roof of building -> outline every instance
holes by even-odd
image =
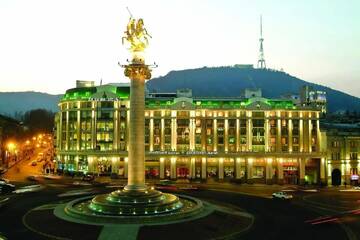
[[[151,107],[169,107],[178,103],[180,100],[189,102],[193,107],[200,108],[232,108],[263,109],[285,109],[294,110],[298,109],[315,110],[314,107],[297,105],[292,99],[269,99],[261,97],[254,97],[248,98],[240,97],[201,97],[181,95],[179,93],[148,93],[146,97],[146,106]],[[113,83],[91,87],[84,87],[68,89],[63,97],[60,101],[90,100],[99,99],[100,101],[113,100],[128,99],[130,95],[130,87],[129,83]]]
[[[129,84],[104,84],[106,85],[102,85],[93,87],[88,87],[76,88],[68,89],[62,98],[61,101],[77,100],[86,100],[91,98],[95,98],[99,96],[99,94],[106,95],[111,92],[117,98],[121,99],[125,99],[129,98],[130,94],[130,88]]]

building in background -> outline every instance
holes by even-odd
[[[321,128],[324,133],[323,142],[327,149],[327,154],[326,159],[327,163],[327,175],[328,183],[334,185],[340,185],[345,184],[358,185],[359,181],[360,167],[359,150],[360,152],[360,124],[327,123],[322,123]]]
[[[326,105],[327,103],[326,92],[322,91],[314,90],[313,87],[306,85],[302,87],[300,91],[300,101],[303,106],[313,106],[320,107],[322,112],[322,113],[326,113]]]
[[[326,152],[321,150],[321,136],[319,122],[321,106],[296,104],[293,100],[263,98],[259,90],[245,90],[246,97],[230,98],[193,97],[190,90],[185,89],[172,93],[149,93],[146,98],[145,123],[146,172],[148,178],[173,179],[183,178],[198,179],[239,179],[243,182],[301,184],[305,182],[318,184],[326,181]],[[59,111],[56,117],[56,151],[59,171],[67,171],[90,172],[107,175],[112,174],[127,178],[127,161],[129,114],[129,86],[125,84],[108,84],[99,86],[83,83],[73,89],[69,89],[59,103]]]

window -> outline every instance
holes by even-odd
[[[340,145],[339,141],[333,141],[332,143],[332,147],[339,147]]]
[[[101,103],[101,108],[113,108],[114,106],[114,102],[110,101],[104,101],[102,102]]]
[[[270,127],[276,127],[276,121],[273,119],[271,119],[270,122]]]
[[[340,160],[340,152],[335,152],[337,153],[332,153],[331,156],[332,160]]]
[[[236,120],[234,119],[229,119],[228,122],[229,128],[235,128],[236,126]]]
[[[353,160],[357,160],[358,158],[358,153],[356,152],[352,152],[354,153],[350,153],[350,159]]]
[[[81,102],[81,108],[91,108],[92,107],[92,103],[90,102]]]
[[[230,138],[229,136],[229,144],[234,144],[235,142],[235,137],[231,136]]]
[[[81,111],[81,119],[90,119],[92,116],[92,112],[90,111]]]
[[[260,167],[256,166],[257,167],[253,167],[253,178],[263,178],[264,176],[264,167]]]

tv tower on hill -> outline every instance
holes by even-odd
[[[258,62],[257,67],[261,69],[266,69],[266,65],[264,55],[263,44],[264,38],[262,36],[262,15],[260,15],[260,37],[259,42],[260,40],[259,58]]]

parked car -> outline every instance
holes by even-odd
[[[95,178],[95,176],[91,174],[84,174],[82,178],[83,181],[93,181]]]
[[[0,193],[9,193],[15,190],[15,185],[3,182],[0,182]]]
[[[37,162],[35,161],[34,160],[31,164],[31,166],[37,166]]]
[[[293,198],[294,197],[290,194],[288,194],[285,192],[280,191],[282,192],[276,192],[272,194],[272,197],[275,198],[285,200],[289,200]]]

